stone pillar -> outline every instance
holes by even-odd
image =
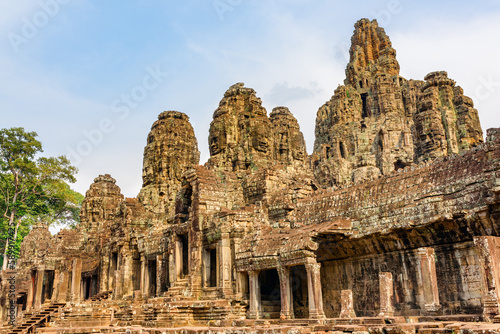
[[[162,284],[162,279],[163,265],[162,267],[163,260],[163,256],[161,255],[157,255],[156,258],[156,296],[160,296],[162,291],[161,292]]]
[[[249,293],[248,279],[248,275],[246,273],[242,272],[238,272],[236,273],[237,281],[237,291],[240,295],[241,293],[242,298],[247,294]]]
[[[58,298],[59,300],[60,287],[60,283],[61,273],[59,270],[55,270],[54,272],[53,287],[53,291],[52,295],[51,300],[52,303],[57,302]]]
[[[30,274],[30,283],[28,288],[27,303],[26,311],[28,311],[33,307],[34,307],[33,303],[34,297],[34,292],[36,284],[35,279],[36,278],[35,275],[34,276],[32,271]]]
[[[78,303],[80,300],[81,296],[80,291],[80,287],[82,280],[82,259],[78,258],[77,259],[73,259],[73,262],[71,276],[71,301],[74,303]]]
[[[177,236],[175,243],[175,247],[174,254],[175,260],[174,264],[175,268],[175,274],[176,280],[182,276],[183,261],[183,257],[182,250],[183,252],[183,247],[181,239]]]
[[[115,277],[113,265],[114,261],[113,260],[113,253],[111,252],[108,257],[108,282],[107,286],[108,290],[113,291],[114,289],[114,277]],[[117,265],[117,260],[116,262],[116,267]]]
[[[209,287],[210,275],[210,251],[209,249],[205,249],[203,250],[202,259],[202,281],[203,287]]]
[[[146,259],[144,255],[141,255],[141,274],[140,289],[143,296],[147,296],[147,266]]]
[[[176,280],[177,275],[175,263],[175,255],[173,252],[168,255],[169,257],[169,264],[168,262],[169,270],[169,284],[171,288],[174,284]]]
[[[293,314],[293,297],[291,289],[290,278],[290,267],[279,267],[278,271],[280,283],[280,292],[281,306],[280,319],[291,319]]]
[[[248,282],[247,275],[243,272],[237,272],[235,266],[233,266],[234,273],[236,280],[236,293],[241,294],[242,298],[244,293],[248,293]],[[235,254],[238,254],[240,247],[241,242],[241,238],[239,238],[233,237],[234,248]]]
[[[321,286],[321,280],[320,273],[321,263],[305,263],[305,266],[307,274],[308,287],[309,307],[309,317],[314,319],[325,318],[323,307],[323,302]]]
[[[37,270],[35,285],[36,286],[35,291],[34,302],[35,300],[34,308],[38,310],[41,306],[41,302],[43,285],[44,270],[43,268]]]
[[[122,281],[122,287],[121,292],[123,296],[133,296],[134,292],[133,291],[133,282],[132,278],[133,274],[133,258],[131,253],[127,251],[127,254],[122,256],[123,264],[120,269],[121,273]]]
[[[67,300],[68,289],[69,279],[69,274],[67,270],[65,270],[60,272],[59,279],[60,282],[58,291],[59,290],[57,302],[61,303],[65,303]]]
[[[102,292],[110,290],[109,287],[109,256],[103,256],[101,259],[100,267],[99,272],[100,270],[100,275],[99,292]]]
[[[380,272],[379,275],[380,302],[380,310],[379,317],[394,317],[393,294],[393,278],[391,272]]]
[[[233,294],[232,288],[231,271],[232,266],[231,251],[229,233],[223,232],[221,236],[221,240],[219,242],[220,248],[219,246],[220,253],[219,251],[221,261],[220,262],[219,269],[222,291],[224,295],[229,295]]]
[[[438,288],[435,261],[435,252],[433,248],[425,247],[417,249],[417,253],[419,265],[418,272],[420,276],[419,279],[420,283],[419,290],[422,297],[421,308],[426,310],[428,312],[434,312],[440,309]]]
[[[123,296],[123,275],[121,270],[115,270],[115,282],[114,295],[115,299],[121,299]]]
[[[259,281],[259,271],[248,271],[249,279],[249,309],[248,318],[253,319],[260,319],[262,311],[261,304],[261,297]]]
[[[474,237],[474,244],[479,254],[479,260],[481,264],[484,285],[483,294],[483,314],[488,320],[500,314],[500,264],[500,255],[497,250],[500,245],[500,238],[491,236],[481,236],[479,237]]]
[[[340,318],[355,318],[356,316],[353,303],[353,297],[352,290],[342,290],[341,293],[341,309]]]

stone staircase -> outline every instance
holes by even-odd
[[[191,295],[189,289],[188,284],[188,282],[189,284],[187,276],[186,278],[178,278],[174,283],[168,290],[164,295],[166,297],[173,301],[176,300],[186,300],[191,299],[190,296]]]
[[[103,300],[109,298],[112,292],[111,290],[107,290],[109,291],[104,291],[97,294],[91,297],[90,300],[95,302]]]
[[[280,319],[281,305],[279,300],[275,301],[269,300],[263,300],[261,301],[262,311],[262,317],[265,319]]]
[[[41,311],[33,313],[29,317],[25,316],[20,323],[10,330],[9,334],[20,333],[34,333],[35,329],[39,327],[45,326],[49,319],[52,314],[58,311],[60,307],[64,307],[65,303],[54,303],[50,304],[44,304]]]

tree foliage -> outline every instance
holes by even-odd
[[[0,208],[1,212],[0,225],[0,240],[4,253],[4,261],[3,268],[6,269],[6,259],[9,248],[11,255],[16,256],[21,242],[34,222],[43,221],[49,224],[74,225],[79,219],[79,212],[83,196],[70,188],[67,182],[72,183],[76,181],[74,176],[77,170],[65,156],[53,157],[42,157],[38,156],[42,151],[42,144],[36,139],[37,135],[35,132],[26,132],[23,128],[16,127],[0,130]]]

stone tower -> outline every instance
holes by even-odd
[[[455,81],[449,79],[445,71],[429,73],[425,78],[425,83],[421,88],[421,97],[417,106],[417,112],[413,115],[416,136],[415,141],[415,161],[423,161],[467,150],[483,141],[483,134],[480,125],[477,110],[473,108],[473,102],[471,98],[464,96],[462,87],[455,86]]]
[[[270,120],[273,126],[274,148],[274,160],[289,164],[292,163],[301,163],[303,164],[307,156],[305,140],[297,121],[287,107],[275,107],[270,114]]]
[[[355,24],[355,30],[351,40],[350,59],[346,69],[346,78],[343,86],[339,86],[330,100],[318,109],[316,121],[316,137],[312,159],[312,164],[316,177],[323,187],[342,185],[374,179],[418,161],[458,152],[476,145],[483,140],[477,112],[473,107],[471,99],[463,96],[463,91],[448,78],[445,72],[430,73],[426,78],[427,81],[407,80],[399,75],[399,64],[396,59],[396,52],[383,28],[379,27],[376,20],[362,19]]]
[[[80,226],[81,230],[93,233],[100,232],[115,220],[115,212],[119,205],[123,201],[124,197],[121,193],[120,187],[116,185],[116,180],[108,174],[104,175],[100,175],[96,178],[94,180],[86,194],[82,204],[80,216],[81,222]]]
[[[237,83],[228,89],[215,112],[210,127],[209,134],[210,158],[208,164],[209,168],[220,168],[226,170],[237,171],[255,170],[269,165],[274,155],[273,134],[271,122],[267,116],[267,112],[253,89],[244,87],[244,83]]]
[[[199,164],[199,159],[200,155],[196,139],[193,128],[189,121],[189,117],[183,113],[176,111],[165,111],[158,116],[158,120],[153,124],[147,140],[147,144],[144,150],[143,165],[143,185],[138,196],[139,201],[145,206],[147,210],[156,214],[169,216],[174,213],[175,199],[177,193],[181,187],[181,176],[187,170]]]

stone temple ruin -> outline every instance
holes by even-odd
[[[309,156],[297,121],[287,107],[275,107],[268,116],[254,90],[239,83],[228,88],[214,113],[209,132],[210,160],[201,167],[197,141],[187,115],[173,110],[160,113],[148,136],[143,159],[143,186],[136,198],[125,198],[111,175],[99,175],[86,193],[78,228],[51,235],[44,224],[34,227],[22,244],[17,274],[18,333],[32,325],[26,320],[43,313],[49,329],[73,327],[72,333],[91,333],[95,328],[133,326],[168,328],[181,326],[249,328],[296,328],[300,331],[366,331],[384,333],[398,329],[405,333],[451,332],[472,321],[493,326],[500,313],[500,129],[488,129],[485,143],[474,103],[445,72],[432,72],[422,80],[408,80],[400,76],[396,54],[387,35],[377,22],[363,19],[356,23],[344,83],[317,112],[314,152]],[[2,313],[5,321],[8,311],[7,284],[3,281]]]

